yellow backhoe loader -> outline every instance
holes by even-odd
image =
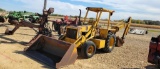
[[[127,23],[120,23],[116,25],[112,26],[110,24],[110,18],[114,11],[102,8],[94,7],[87,7],[86,10],[87,10],[86,15],[84,18],[84,22],[82,23],[85,23],[85,21],[89,12],[95,12],[96,14],[96,20],[90,25],[84,25],[84,24],[76,26],[67,26],[66,29],[66,33],[57,40],[57,39],[43,35],[39,35],[31,45],[27,48],[25,48],[26,54],[43,62],[49,65],[51,65],[50,64],[56,68],[59,68],[66,65],[73,64],[76,60],[78,56],[78,55],[83,55],[81,56],[84,58],[90,58],[95,54],[96,50],[96,49],[100,49],[104,51],[105,52],[110,52],[114,49],[115,45],[121,46],[124,42],[124,37],[126,36],[130,26],[131,22],[131,18],[130,16]],[[109,13],[109,18],[106,22],[107,25],[105,29],[101,28],[97,29],[97,26],[99,22],[101,16],[103,12],[108,13]],[[116,32],[118,32],[118,31],[125,26],[125,30],[121,38],[117,36],[116,38]],[[96,35],[97,30],[99,30],[98,35]],[[80,50],[79,54],[78,53],[77,49],[81,49]]]

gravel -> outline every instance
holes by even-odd
[[[159,32],[149,32],[149,34],[142,35],[128,34],[125,40],[125,42],[123,46],[121,47],[115,47],[113,51],[110,53],[104,53],[98,50],[98,51],[92,58],[88,59],[77,59],[75,63],[61,68],[62,69],[121,69],[130,68],[151,69],[151,68],[155,69],[155,66],[147,62],[148,50],[150,40],[152,36],[155,36],[159,35]],[[0,24],[0,42],[1,40],[0,49],[0,69],[15,69],[13,68],[20,69],[41,69],[50,68],[44,64],[38,62],[28,57],[23,54],[23,50],[26,46],[22,45],[25,43],[26,43],[33,38],[33,37],[36,33],[31,29],[26,27],[22,27],[17,30],[14,35],[5,35],[3,34],[6,28],[6,26],[13,27],[13,26],[8,25],[4,25]],[[116,34],[119,36],[121,36],[123,31],[122,30]],[[55,31],[54,34],[56,34]]]

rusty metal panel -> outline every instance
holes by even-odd
[[[48,61],[44,59],[44,57],[48,57],[46,58],[52,60],[50,61],[47,63],[47,62],[44,64],[55,66],[57,68],[59,68],[63,66],[71,64],[75,62],[78,56],[77,51],[77,47],[76,49],[75,44],[73,44],[59,40],[55,39],[51,37],[48,37],[43,35],[39,35],[34,41],[32,41],[33,43],[27,48],[25,48],[25,52],[27,53],[31,53],[30,57],[31,56],[37,57],[34,59],[37,59],[43,62]],[[33,55],[35,54],[39,54],[40,55]],[[38,57],[42,55],[43,55],[42,57]],[[32,54],[33,52],[34,54]]]

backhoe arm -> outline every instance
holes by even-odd
[[[125,37],[127,34],[129,30],[131,23],[132,18],[130,17],[129,17],[127,22],[128,22],[126,26],[123,34],[121,38],[124,39],[125,39]]]
[[[19,22],[15,20],[13,22],[14,26],[15,25],[14,29],[11,29],[7,28],[5,32],[6,35],[13,35],[16,30],[20,27],[22,26],[27,27],[34,28],[38,28],[40,26],[36,25],[35,25],[31,23],[25,21]]]
[[[126,24],[125,29],[121,38],[118,36],[116,38],[116,46],[119,47],[123,45],[124,43],[125,36],[127,35],[129,29],[131,24],[131,19],[133,18],[129,17],[127,22],[127,26]]]

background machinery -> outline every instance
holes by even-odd
[[[10,12],[8,16],[8,22],[12,24],[13,22],[11,21],[16,20],[19,22],[22,20],[29,21],[32,23],[37,22],[38,22],[39,16],[36,15],[30,12],[22,11],[17,11],[19,12],[13,11],[14,12]],[[36,22],[36,20],[37,20],[37,21]]]
[[[114,49],[115,45],[120,46],[122,46],[124,42],[125,36],[127,35],[131,22],[131,18],[130,16],[127,22],[128,23],[120,23],[116,25],[112,26],[110,24],[110,18],[114,11],[102,8],[94,7],[88,7],[86,8],[87,12],[86,15],[84,19],[83,25],[72,26],[66,26],[66,33],[58,38],[60,39],[58,40],[52,37],[49,37],[45,35],[38,35],[37,37],[32,43],[29,47],[25,48],[26,53],[32,57],[43,62],[44,63],[50,66],[52,66],[56,68],[60,68],[60,67],[74,63],[79,55],[80,55],[84,58],[90,58],[95,54],[96,50],[96,49],[100,49],[104,51],[105,52],[110,52]],[[106,29],[101,28],[97,29],[97,26],[99,22],[101,16],[103,12],[108,12],[109,14],[109,19],[107,23]],[[93,21],[92,25],[84,25],[86,19],[88,14],[90,11],[94,12],[98,15],[96,15],[96,19],[97,20]],[[125,26],[125,30],[121,38],[117,36],[116,37],[116,32],[118,32],[118,31]],[[99,30],[99,34],[95,33]],[[80,51],[77,50],[80,49]],[[81,54],[78,54],[79,53]]]
[[[37,33],[37,35],[30,41],[28,45],[30,45],[32,42],[33,41],[40,35],[45,35],[49,37],[52,37],[52,31],[50,27],[48,25],[48,15],[49,15],[54,12],[54,8],[49,8],[47,11],[46,8],[46,0],[45,0],[44,5],[43,11],[43,15],[37,13],[36,15],[37,15],[42,19],[39,21],[39,25],[36,25],[28,21],[24,20],[19,21],[17,20],[13,20],[15,19],[11,20],[11,23],[15,25],[15,27],[13,29],[7,28],[5,32],[6,35],[13,35],[16,30],[20,27],[29,27],[36,31]],[[33,28],[38,28],[38,31],[37,31]]]
[[[81,19],[80,21],[81,15],[81,9],[79,9],[80,13],[79,12],[79,16],[75,16],[74,18],[76,19],[72,20],[70,16],[70,20],[68,17],[69,16],[63,16],[65,17],[60,19],[62,20],[59,20],[53,21],[52,25],[52,29],[54,26],[54,30],[58,32],[58,33],[60,36],[62,32],[63,34],[65,27],[66,28],[67,25],[81,25]],[[63,30],[63,31],[62,31],[62,30]]]
[[[141,35],[148,34],[148,31],[146,30],[134,28],[130,28],[129,34],[130,32],[130,34],[134,34]]]
[[[152,37],[150,43],[149,47],[148,60],[149,63],[156,64],[160,69],[160,35],[156,37]]]
[[[2,22],[3,23],[8,21],[11,25],[12,24],[14,23],[11,21],[16,20],[19,22],[22,20],[28,21],[32,23],[38,23],[39,19],[39,16],[31,12],[21,11],[12,11],[8,12],[3,12],[0,16],[0,22]]]

